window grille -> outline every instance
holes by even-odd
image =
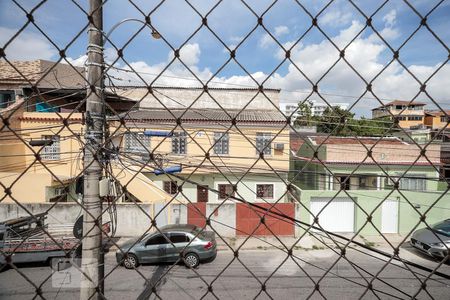
[[[60,136],[56,135],[44,135],[43,134],[42,139],[46,140],[50,140],[54,142],[50,145],[44,146],[43,150],[42,151],[42,159],[47,160],[60,160]]]
[[[274,195],[274,185],[272,184],[257,184],[256,187],[256,193],[258,198],[260,198],[273,199]]]
[[[144,152],[149,150],[150,146],[150,137],[146,136],[142,133],[129,132],[124,134],[125,142],[125,149],[126,151],[137,152]]]
[[[267,155],[270,155],[272,151],[271,145],[272,135],[271,133],[258,132],[256,135],[256,143],[257,153],[261,153],[262,152]]]
[[[225,154],[229,154],[229,137],[228,133],[216,132],[214,134],[214,144],[215,142],[214,149],[214,153],[216,154],[220,154],[224,155]]]
[[[187,142],[186,133],[184,132],[177,132],[173,134],[172,139],[172,153],[175,154],[186,154],[187,148]]]

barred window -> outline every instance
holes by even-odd
[[[264,152],[262,153],[270,155],[271,153],[271,146],[272,134],[270,133],[264,133],[258,132],[256,135],[256,143],[257,153]]]
[[[125,142],[125,151],[141,152],[145,151],[150,148],[150,137],[146,136],[142,133],[133,132],[129,132],[124,134]]]
[[[58,135],[43,135],[42,138],[44,140],[49,140],[53,141],[53,143],[44,147],[41,153],[41,158],[44,160],[59,160],[60,158],[60,136]]]
[[[445,116],[441,116],[440,118],[440,122],[445,123],[447,123],[447,117]]]
[[[272,199],[274,196],[274,185],[272,184],[257,184],[256,187],[256,193],[258,198],[267,198]]]
[[[219,184],[218,187],[219,192],[218,197],[220,199],[227,199],[228,197],[236,195],[233,189],[233,185],[231,184]]]
[[[176,194],[178,190],[178,186],[176,181],[163,181],[163,188],[165,192],[171,195],[172,195]]]
[[[426,189],[426,183],[427,179],[425,174],[411,174],[413,175],[406,174],[405,177],[407,178],[401,178],[400,181],[400,186],[399,184],[400,189],[404,190],[425,191]]]
[[[228,133],[215,132],[214,135],[214,144],[215,142],[214,149],[214,153],[217,154],[229,154],[229,137]]]
[[[172,140],[172,153],[177,154],[186,154],[187,143],[186,140],[186,132],[176,132],[178,133],[173,133]]]

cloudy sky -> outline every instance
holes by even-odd
[[[380,104],[370,93],[356,103],[354,102],[365,92],[367,82],[373,81],[373,91],[384,103],[393,99],[410,100],[420,92],[420,82],[426,82],[428,95],[421,93],[416,100],[431,103],[430,97],[446,109],[450,109],[450,67],[448,62],[450,41],[450,1],[442,1],[424,0],[409,1],[417,12],[400,0],[391,0],[379,9],[384,1],[353,1],[359,6],[360,12],[347,1],[304,1],[284,0],[276,1],[256,0],[225,0],[221,1],[191,0],[167,0],[160,5],[160,1],[136,0],[108,0],[104,7],[104,27],[106,32],[116,23],[126,18],[144,19],[144,15],[152,11],[151,22],[165,39],[154,40],[146,27],[130,41],[131,37],[143,26],[137,22],[128,22],[118,27],[110,36],[111,43],[106,44],[107,61],[117,68],[138,71],[141,79],[128,72],[112,69],[110,73],[118,84],[149,84],[155,80],[155,75],[163,73],[153,84],[158,85],[183,86],[200,86],[192,73],[205,82],[211,79],[211,85],[226,87],[255,87],[263,82],[265,87],[282,88],[281,102],[297,102],[305,100],[313,88],[311,82],[318,85],[322,96],[328,103],[345,102],[354,106],[350,109],[360,115],[368,115],[370,109]],[[34,59],[58,60],[58,51],[52,42],[61,49],[70,44],[67,51],[71,63],[83,65],[85,59],[87,18],[82,9],[87,10],[86,0],[48,0],[32,13],[37,26],[29,25],[11,42],[5,45],[27,21],[26,13],[10,0],[0,0],[0,44],[9,59],[29,60]],[[29,12],[40,0],[16,0]],[[425,27],[420,25],[419,15],[429,14],[426,22],[437,38]],[[311,18],[298,3],[302,4],[309,13],[317,18],[320,29],[311,26]],[[172,48],[180,48],[183,64],[173,58]],[[366,18],[361,14],[372,15],[374,30],[366,27]],[[236,61],[232,60],[224,66],[230,56],[227,48],[236,50]],[[124,59],[117,60],[116,48],[124,48]],[[201,26],[201,15],[207,15],[209,29]],[[400,62],[392,61],[393,51],[400,49]],[[257,16],[263,14],[263,25],[270,33],[257,24]],[[347,62],[339,58],[339,51],[335,48],[344,49]],[[281,46],[291,51],[291,60],[285,60],[285,52]],[[51,43],[40,31],[51,37]],[[322,100],[315,95],[309,99]],[[437,108],[430,103],[429,109]]]

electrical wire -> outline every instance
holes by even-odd
[[[450,279],[450,275],[433,270],[419,264],[389,254],[381,250],[371,247],[359,242],[354,240],[335,233],[331,232],[310,224],[301,221],[291,217],[283,213],[279,213],[275,211],[269,211],[265,208],[259,205],[231,195],[228,195],[228,198],[244,203],[256,209],[257,209],[265,215],[269,215],[274,218],[279,217],[281,218],[280,221],[289,222],[294,222],[297,226],[301,225],[306,226],[311,229],[318,230],[327,234],[328,236],[341,239],[359,246],[367,250],[372,251],[378,254],[388,258],[391,260],[395,260],[430,273],[446,279]],[[173,174],[165,174],[170,177],[174,177],[179,179],[185,182],[192,184],[196,186],[203,186],[194,181],[179,175]],[[215,193],[220,193],[220,192],[212,188],[205,186],[203,187]],[[142,164],[142,162],[137,161],[133,159],[134,163]],[[150,166],[147,164],[143,164],[145,168]]]

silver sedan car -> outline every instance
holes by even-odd
[[[170,225],[159,228],[161,230],[150,234],[139,240],[131,240],[122,245],[116,252],[116,259],[118,263],[123,264],[126,268],[130,269],[138,267],[141,263],[160,263],[175,262],[181,259],[187,266],[193,268],[197,267],[200,263],[214,260],[217,254],[217,245],[214,232],[209,231],[205,231],[195,225],[183,224],[177,225]]]
[[[429,255],[434,257],[441,258],[447,257],[450,246],[450,219],[448,219],[431,226],[431,228],[426,228],[420,229],[414,232],[411,238],[410,242],[412,246]]]

